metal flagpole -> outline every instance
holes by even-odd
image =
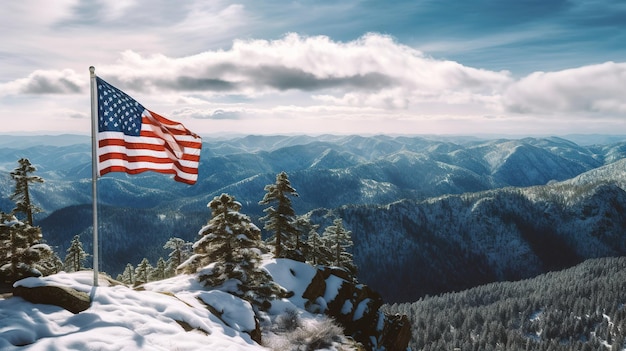
[[[93,202],[92,206],[93,214],[93,270],[94,274],[93,281],[93,287],[98,286],[98,275],[99,277],[98,266],[99,259],[98,250],[98,227],[97,194],[98,163],[98,153],[97,137],[98,133],[97,122],[97,88],[95,70],[94,66],[89,67],[90,74],[91,102],[92,152],[92,194]]]

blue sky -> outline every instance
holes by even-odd
[[[90,133],[88,66],[95,65],[97,74],[135,98],[147,108],[181,122],[200,134],[356,133],[562,135],[573,133],[626,134],[626,3],[616,0],[580,0],[356,1],[146,1],[23,1],[6,3],[0,17],[0,30],[3,34],[0,58],[0,133]]]

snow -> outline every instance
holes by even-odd
[[[344,314],[348,314],[352,311],[353,305],[351,301],[349,300],[345,300],[343,307],[342,305],[341,313]]]
[[[326,281],[326,291],[324,297],[325,301],[331,301],[335,299],[344,281],[343,279],[334,275],[331,275]]]
[[[368,311],[368,304],[371,300],[372,299],[368,298],[360,302],[355,311],[353,318],[353,320],[358,320],[362,318],[364,314],[364,313]]]
[[[316,273],[316,269],[305,263],[295,261],[286,259],[265,259],[262,266],[272,277],[275,282],[289,291],[294,291],[294,296],[288,300],[299,308],[304,308],[305,300],[302,296],[305,290],[313,279]]]
[[[221,314],[221,318],[231,327],[238,331],[251,331],[255,329],[256,325],[254,317],[254,312],[249,302],[238,298],[231,294],[217,290],[213,290],[211,291],[201,292],[198,297],[207,304],[213,307]]]
[[[327,319],[317,314],[305,311],[305,300],[302,295],[317,273],[317,269],[305,263],[284,259],[275,259],[265,254],[261,265],[273,278],[275,282],[295,294],[287,298],[272,300],[268,311],[255,311],[251,303],[228,293],[234,280],[229,280],[223,285],[214,289],[208,289],[197,280],[203,271],[193,274],[183,274],[167,279],[148,283],[134,289],[103,276],[99,280],[98,286],[93,286],[93,271],[85,271],[70,273],[63,272],[49,276],[25,278],[15,283],[15,287],[64,286],[90,295],[91,306],[84,311],[74,314],[58,306],[43,304],[33,304],[19,297],[0,298],[0,351],[35,350],[269,350],[252,340],[249,332],[261,326],[265,346],[277,351],[285,348],[275,346],[285,345],[286,349],[298,349],[310,341],[297,339],[303,335],[314,335],[320,330],[330,330]],[[296,334],[272,329],[279,316],[293,310],[297,310],[301,325]],[[326,296],[318,298],[316,302],[320,312],[326,309],[328,301],[335,297],[344,280],[331,275],[327,282]],[[338,350],[340,343],[333,342],[326,350]],[[352,308],[352,304],[348,302],[345,309]],[[211,270],[210,264],[203,270]]]
[[[28,278],[18,281],[15,286],[34,287],[48,285],[66,286],[91,294],[92,306],[79,314],[73,314],[62,308],[51,305],[33,304],[18,297],[0,299],[0,349],[4,351],[25,350],[194,350],[202,349],[221,350],[266,350],[252,341],[249,335],[240,331],[254,329],[254,321],[249,303],[221,291],[205,291],[189,274],[161,281],[147,284],[142,292],[122,285],[112,285],[105,279],[100,279],[97,287],[93,287],[93,273],[89,271],[73,273],[61,273],[41,278]],[[209,311],[199,298],[221,311],[225,323]],[[178,322],[186,323],[194,329],[187,332]]]

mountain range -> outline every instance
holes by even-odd
[[[613,137],[603,144],[579,144],[564,138],[483,139],[468,137],[414,136],[252,136],[204,140],[198,183],[192,186],[175,183],[166,176],[150,173],[140,175],[110,174],[98,180],[102,268],[114,276],[128,263],[137,264],[144,256],[153,261],[166,254],[161,246],[173,235],[194,242],[198,231],[211,217],[206,205],[214,196],[228,192],[243,204],[242,212],[250,216],[261,229],[258,219],[265,209],[257,203],[263,198],[265,185],[273,183],[278,172],[285,171],[299,195],[293,202],[294,209],[324,226],[337,216],[343,218],[355,241],[353,250],[360,280],[382,293],[387,302],[414,301],[424,295],[462,289],[494,281],[528,278],[547,271],[571,266],[587,258],[624,254],[626,249],[624,237],[626,200],[624,173],[626,150],[626,139]],[[14,186],[9,174],[22,156],[30,159],[46,182],[31,189],[34,202],[45,211],[35,217],[47,241],[63,255],[72,237],[79,234],[87,250],[91,248],[91,162],[89,138],[67,138],[76,143],[64,144],[57,138],[42,138],[40,143],[28,137],[13,137],[11,144],[0,143],[0,210],[7,212],[14,206],[9,198]]]

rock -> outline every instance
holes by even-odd
[[[255,328],[252,330],[248,331],[248,333],[251,337],[251,339],[259,344],[262,344],[262,333],[258,319],[255,316]]]
[[[384,324],[382,335],[382,340],[380,340],[380,344],[385,347],[385,350],[394,351],[406,350],[411,338],[411,325],[407,316],[397,314],[395,315],[384,315],[388,319]]]
[[[13,295],[20,297],[30,302],[34,303],[55,305],[63,308],[75,314],[82,312],[90,307],[91,301],[88,294],[68,287],[54,286],[48,286],[28,287],[18,286],[13,289]]]
[[[319,267],[318,271],[320,271],[325,279],[327,279],[332,275],[343,279],[347,281],[353,281],[353,277],[351,273],[347,270],[342,268],[336,267]]]
[[[326,279],[323,275],[320,270],[317,270],[315,275],[311,281],[302,295],[302,297],[310,301],[315,301],[318,297],[323,296],[326,290]]]
[[[312,306],[321,298],[332,296],[326,303],[325,314],[333,318],[337,323],[343,327],[345,334],[351,336],[367,350],[384,349],[388,351],[402,351],[407,350],[411,335],[410,324],[407,317],[398,315],[388,316],[379,310],[383,303],[382,297],[366,285],[357,283],[347,271],[338,268],[320,267],[302,295],[307,301],[307,305]]]

